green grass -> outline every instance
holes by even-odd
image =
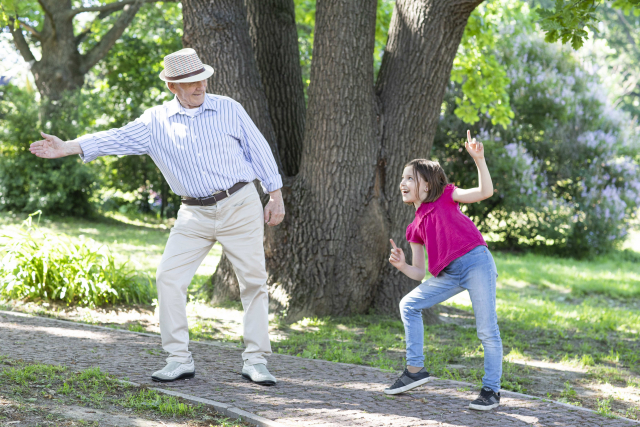
[[[244,426],[244,424],[231,420],[200,404],[193,405],[178,398],[148,389],[123,383],[96,367],[77,372],[73,372],[63,366],[50,365],[12,360],[2,357],[0,361],[0,393],[14,399],[18,405],[26,403],[35,405],[33,412],[49,412],[52,408],[45,406],[52,400],[57,401],[58,406],[77,405],[88,408],[110,409],[115,411],[132,410],[141,417],[164,417],[172,420],[176,417],[192,420],[198,418],[201,422],[188,425],[201,425],[225,427]]]
[[[118,264],[128,263],[126,265],[141,275],[147,275],[155,285],[155,274],[168,238],[172,220],[160,220],[154,216],[136,215],[124,215],[116,213],[109,213],[93,219],[58,217],[42,217],[39,222],[39,227],[42,232],[63,234],[69,237],[71,242],[75,244],[85,243],[90,240],[110,253]],[[217,243],[198,270],[189,288],[196,289],[209,278],[214,271],[222,252],[221,246]],[[0,235],[15,232],[28,215],[2,212],[0,216]]]
[[[195,416],[202,405],[194,406],[180,402],[177,398],[159,393],[153,390],[147,390],[143,389],[136,392],[127,393],[120,402],[123,407],[131,408],[138,411],[147,410],[151,409],[165,415],[174,415],[191,417]]]
[[[593,402],[577,393],[575,387],[588,387],[592,384],[611,384],[621,387],[640,388],[640,343],[637,339],[640,322],[640,255],[636,251],[640,235],[636,234],[628,247],[615,253],[588,260],[563,259],[532,254],[493,253],[499,272],[497,293],[498,315],[505,356],[502,383],[504,389],[527,393],[539,394],[575,405],[591,406],[605,416],[612,416],[612,404],[620,415],[638,419],[638,409],[603,395]],[[281,324],[279,328],[286,334],[286,338],[272,344],[276,352],[339,362],[354,363],[399,370],[404,366],[404,329],[400,320],[373,315],[344,318],[321,318],[305,319],[292,325]],[[483,351],[475,331],[473,313],[466,293],[443,304],[441,309],[455,322],[425,326],[425,363],[429,370],[438,377],[471,382],[479,386],[483,373]],[[525,360],[535,360],[563,365],[570,365],[587,371],[583,378],[573,383],[559,379],[559,385],[565,390],[541,393],[534,388],[535,370],[521,363]]]
[[[39,216],[32,214],[20,226],[0,236],[0,256],[2,260],[0,267],[0,295],[5,298],[36,301],[61,302],[71,305],[79,305],[99,306],[116,303],[151,303],[151,280],[140,275],[126,263],[118,263],[109,251],[89,241],[75,241],[62,234],[58,234],[40,229],[37,224]]]

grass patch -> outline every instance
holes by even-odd
[[[40,219],[39,228],[43,233],[58,234],[63,234],[76,244],[90,239],[100,246],[108,246],[115,262],[120,264],[127,263],[139,273],[148,275],[154,284],[156,270],[160,261],[174,220],[166,220],[158,219],[153,215],[131,214],[126,215],[113,212],[109,212],[91,219],[60,217],[44,217]],[[190,289],[196,289],[212,275],[222,254],[221,244],[215,244],[210,253],[202,263],[190,285]],[[21,224],[28,216],[24,214],[16,214],[9,212],[0,212],[0,234],[14,234]]]
[[[137,411],[150,410],[154,410],[165,415],[172,415],[193,417],[197,414],[198,410],[202,408],[202,405],[194,406],[181,402],[175,397],[159,393],[153,390],[147,390],[143,389],[135,392],[129,392],[122,398],[120,402],[123,407],[132,408]]]
[[[45,232],[33,223],[31,214],[15,232],[0,236],[0,256],[2,260],[0,267],[0,295],[9,299],[44,301],[60,301],[69,305],[76,304],[94,306],[117,303],[147,303],[151,301],[152,290],[150,279],[142,277],[133,269],[124,264],[117,263],[109,252],[88,241],[74,241],[64,235]]]
[[[29,421],[30,416],[41,418],[43,414],[47,414],[46,419],[52,421],[62,421],[65,417],[65,407],[73,405],[105,411],[109,413],[135,413],[139,418],[148,419],[187,422],[194,426],[246,427],[245,423],[233,421],[200,404],[196,405],[175,397],[166,395],[144,387],[138,387],[122,383],[115,378],[103,372],[98,368],[92,368],[79,372],[73,372],[63,366],[30,363],[2,358],[0,362],[0,394],[13,399],[11,405],[0,406],[0,420],[7,421],[17,416],[19,422]],[[93,425],[81,420],[76,420],[82,425]],[[21,408],[18,411],[6,409]]]

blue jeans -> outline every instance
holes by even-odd
[[[485,373],[482,383],[496,392],[500,392],[500,381],[502,373],[502,343],[497,322],[496,303],[496,286],[497,270],[492,255],[486,246],[478,246],[450,263],[437,277],[432,277],[414,289],[401,300],[400,309],[405,329],[407,350],[406,354],[407,366],[424,367],[423,345],[424,341],[423,323],[421,310],[434,306],[465,290],[469,292],[476,320],[477,335],[483,344]]]

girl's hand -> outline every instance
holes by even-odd
[[[394,240],[390,239],[392,246],[391,253],[389,259],[389,261],[393,266],[402,271],[402,267],[406,266],[405,256],[402,250],[395,245]]]
[[[479,160],[484,159],[484,147],[482,143],[478,141],[474,138],[472,140],[470,130],[468,130],[467,133],[468,140],[465,144],[465,148],[474,160]]]

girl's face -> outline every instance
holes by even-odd
[[[418,175],[414,175],[413,167],[409,166],[404,169],[400,186],[403,202],[409,204],[413,204],[417,210],[425,198],[426,198],[428,190],[428,184]]]

